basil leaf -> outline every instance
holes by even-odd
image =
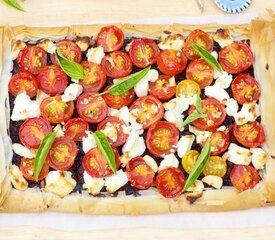
[[[197,179],[203,170],[205,166],[209,159],[211,151],[211,146],[209,140],[205,143],[205,144],[193,168],[188,177],[184,187],[183,191],[186,191],[189,187],[193,186],[192,185]]]
[[[40,145],[35,158],[34,167],[34,175],[37,182],[38,180],[38,178],[45,161],[45,160],[52,145],[56,137],[57,133],[56,132],[52,132],[48,134],[47,135],[42,141]]]
[[[202,108],[200,95],[198,94],[197,93],[196,100],[196,106],[195,104],[198,113],[202,113]]]
[[[85,71],[83,67],[79,64],[66,58],[65,58],[61,52],[60,48],[57,48],[56,51],[56,57],[58,62],[65,73],[72,78],[77,80],[82,79],[85,77]]]
[[[207,115],[198,112],[194,112],[190,114],[185,120],[182,125],[182,129],[184,127],[195,120],[201,118],[203,118]]]
[[[96,142],[97,145],[100,150],[106,159],[112,171],[113,171],[115,175],[117,171],[116,169],[116,166],[115,155],[113,150],[108,141],[106,137],[103,133],[99,131],[95,131],[93,134],[95,138]]]
[[[6,4],[20,11],[26,12],[25,11],[20,4],[17,4],[19,3],[15,0],[3,0]]]
[[[216,58],[213,56],[205,49],[201,47],[194,42],[192,42],[190,43],[192,47],[193,47],[197,54],[198,54],[209,64],[218,71],[221,72],[222,72],[222,69]]]

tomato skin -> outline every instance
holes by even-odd
[[[47,53],[42,48],[35,46],[26,46],[25,48],[20,51],[18,56],[17,59],[18,64],[21,70],[25,72],[29,72],[34,75],[37,75],[42,67],[47,65]]]
[[[189,150],[182,158],[182,165],[184,170],[189,174],[190,174],[190,173],[194,167],[195,164],[200,154],[198,151],[194,150]]]
[[[45,119],[41,117],[38,117],[34,118],[30,118],[24,121],[24,123],[20,126],[19,131],[19,137],[22,144],[28,148],[34,149],[38,149],[43,139],[48,133],[52,132],[52,128],[49,122]]]
[[[39,85],[39,89],[40,89],[47,94],[51,96],[62,94],[65,90],[68,84],[68,78],[61,68],[55,65],[51,65],[51,66],[42,67],[37,76],[37,78]]]
[[[180,169],[173,167],[169,167],[159,171],[159,172],[156,178],[156,186],[158,190],[161,194],[162,195],[167,198],[176,198],[180,196],[184,187],[185,183],[185,178],[183,174]]]
[[[156,63],[158,55],[159,55],[160,51],[157,45],[153,40],[145,38],[140,38],[142,39],[134,39],[131,44],[130,46],[129,53],[130,58],[133,64],[134,65],[140,68],[144,68],[148,66]]]
[[[238,126],[235,122],[233,125],[232,130],[234,136],[238,142],[247,147],[256,147],[260,146],[265,142],[266,138],[265,133],[263,127],[259,122],[255,121],[256,122],[251,122],[241,125]]]
[[[8,86],[9,90],[9,91],[12,95],[16,97],[19,94],[25,91],[30,98],[36,96],[38,87],[38,83],[37,80],[31,73],[27,72],[19,72],[12,76]]]
[[[234,99],[240,104],[242,104],[250,102],[259,100],[261,93],[261,92],[259,84],[256,79],[252,77],[248,74],[239,74],[233,81],[231,85],[231,87]]]
[[[147,189],[153,185],[155,173],[151,167],[146,163],[142,157],[137,157],[132,159],[128,162],[128,163],[126,167],[126,173],[129,180],[132,186],[136,188],[144,190]]]
[[[230,173],[230,179],[232,184],[237,190],[241,191],[245,191],[245,190],[254,188],[257,183],[259,182],[260,178],[260,177],[256,169],[253,167],[249,165],[248,166],[240,165],[234,165],[234,166]]]
[[[167,75],[169,75],[173,76],[181,73],[185,68],[187,64],[187,59],[185,55],[181,51],[172,49],[168,50],[168,49],[160,52],[157,59],[157,65],[161,72]]]
[[[226,160],[223,160],[222,157],[218,156],[210,156],[210,157],[203,170],[203,174],[206,176],[209,175],[213,175],[221,177],[224,177],[227,171],[227,165]]]
[[[35,159],[21,158],[20,165],[19,167],[24,177],[28,180],[32,182],[34,182],[36,181],[34,175],[34,163]],[[49,171],[49,165],[45,162],[38,177],[38,181],[40,181],[44,179],[48,175]]]
[[[195,81],[189,80],[183,80],[177,84],[176,89],[176,97],[180,97],[182,96],[189,97],[193,97],[195,94],[199,95],[201,94],[201,90],[199,85]]]
[[[87,134],[86,135],[85,131],[89,130],[89,125],[84,119],[80,118],[72,118],[67,121],[64,127],[65,127],[65,129],[64,133],[65,137],[71,138],[75,141],[82,141],[82,138],[86,136]]]

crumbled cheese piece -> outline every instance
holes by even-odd
[[[113,193],[115,192],[122,187],[128,182],[128,178],[125,172],[121,169],[117,172],[117,173],[109,177],[106,177],[105,179],[105,183],[106,189],[108,193]]]
[[[218,42],[218,43],[220,46],[222,48],[229,45],[234,42],[232,37],[228,29],[218,29],[213,37],[214,41]]]
[[[244,103],[242,107],[241,111],[235,114],[234,113],[234,118],[236,122],[237,125],[242,125],[246,123],[255,121],[260,115],[259,107],[257,103],[255,102],[252,102],[248,103]]]
[[[83,89],[84,88],[80,85],[75,83],[71,83],[65,90],[63,95],[62,96],[62,101],[67,102],[76,100],[78,96],[82,93]]]
[[[156,162],[153,158],[148,155],[145,155],[143,158],[147,165],[149,165],[151,169],[155,172],[159,171],[158,170],[158,166]]]
[[[225,89],[229,88],[233,79],[233,76],[225,71],[223,71],[221,76],[218,77],[215,82],[214,86],[216,85],[220,87],[221,88]]]
[[[129,108],[126,106],[122,107],[121,109],[117,110],[118,109],[109,108],[109,114],[110,116],[114,116],[119,118],[124,121],[125,124],[128,125],[130,116]]]
[[[184,45],[184,37],[180,34],[174,34],[176,35],[171,35],[167,36],[164,40],[159,43],[158,46],[161,50],[172,49],[181,51]]]
[[[13,185],[15,189],[23,191],[27,189],[28,187],[28,183],[25,178],[24,178],[22,173],[18,167],[19,166],[13,165],[11,165],[9,169],[9,176],[11,180],[12,184]]]
[[[213,175],[208,175],[204,177],[203,176],[202,182],[206,183],[208,185],[213,187],[217,189],[221,189],[221,188],[223,184],[223,179],[221,177]]]
[[[132,42],[133,44],[133,39],[131,42],[126,45],[125,50],[127,52],[129,52]]]
[[[164,119],[169,122],[173,123],[179,130],[182,130],[183,119],[183,115],[180,113],[174,110],[169,110],[165,111],[164,115]]]
[[[12,58],[12,60],[15,60],[18,56],[20,51],[26,47],[27,46],[26,43],[25,43],[22,41],[19,40],[15,42],[12,46],[11,54]]]
[[[221,103],[226,104],[227,100],[230,98],[228,93],[223,89],[216,85],[212,85],[214,86],[209,86],[205,87],[205,95],[209,97],[212,97],[216,99],[221,102]]]
[[[88,189],[88,192],[93,195],[95,195],[99,194],[101,190],[104,186],[105,181],[104,180],[103,178],[97,178],[91,177],[85,170],[84,172],[84,176],[83,174],[84,180],[83,188],[86,189]]]
[[[91,149],[97,147],[96,141],[93,134],[89,131],[85,131],[85,132],[87,135],[85,138],[84,136],[82,140],[83,140],[82,146],[84,153],[86,153]]]
[[[88,51],[86,56],[87,56],[88,61],[98,64],[100,64],[102,60],[105,55],[104,50],[101,46],[99,46],[95,48],[90,48]]]
[[[212,51],[211,54],[216,60],[218,59],[218,55],[217,51]]]
[[[264,167],[266,163],[267,159],[267,155],[265,151],[263,149],[259,148],[251,148],[250,150],[252,154],[252,158],[251,156],[253,166],[257,169],[264,169]]]
[[[109,121],[102,130],[101,128],[101,132],[103,132],[107,138],[108,136],[109,140],[110,138],[112,142],[116,142],[117,140],[118,135],[116,134],[118,134],[117,130],[114,125],[112,125]]]
[[[229,146],[227,154],[227,157],[229,161],[235,164],[248,165],[250,164],[251,160],[251,155],[252,155],[249,149],[241,147],[233,143],[232,142]]]
[[[202,181],[200,180],[195,180],[195,181],[187,190],[187,192],[202,192],[204,189],[204,185]]]
[[[197,144],[205,142],[212,134],[212,132],[208,131],[206,131],[200,130],[195,127],[191,125],[189,125],[189,131],[194,134],[196,135],[196,140]]]
[[[57,124],[54,128],[54,132],[58,133],[57,134],[56,137],[60,137],[64,136],[64,132],[61,125],[59,124]]]
[[[226,105],[226,109],[225,109],[228,116],[234,116],[238,111],[238,105],[237,101],[233,98],[229,98],[231,99],[228,99]]]
[[[168,167],[173,167],[177,168],[179,166],[179,162],[177,158],[176,158],[174,154],[167,154],[169,155],[165,155],[164,159],[161,162],[159,167],[159,171],[164,169]]]
[[[174,76],[173,75],[170,79],[169,77],[169,86],[172,87],[176,86],[176,81]]]
[[[181,158],[190,150],[195,139],[195,136],[193,135],[184,135],[186,136],[181,136],[180,141],[179,139],[177,151],[179,157]]]
[[[36,154],[37,153],[33,150],[29,149],[26,147],[18,143],[14,143],[12,146],[13,151],[18,155],[25,158],[29,158],[30,159],[35,158]]]
[[[89,47],[90,43],[90,38],[88,37],[77,37],[77,39],[75,43],[76,43],[82,52],[86,51]]]
[[[51,40],[47,39],[45,40],[44,40],[38,43],[37,46],[41,47],[43,49],[47,52],[51,54],[55,53],[55,52],[57,48],[56,46]]]
[[[217,127],[217,131],[221,131],[222,132],[227,130],[226,126],[223,125],[221,126],[218,128]]]
[[[40,105],[44,99],[49,97],[51,96],[47,94],[41,90],[39,90],[37,91],[36,100],[39,105]]]

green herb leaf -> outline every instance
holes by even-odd
[[[196,100],[196,106],[195,104],[198,113],[202,113],[202,108],[200,95],[198,94],[197,93]]]
[[[213,56],[205,49],[201,47],[194,42],[192,42],[190,43],[192,47],[193,47],[197,54],[198,54],[209,64],[218,71],[221,72],[222,72],[222,69],[216,58]]]
[[[38,178],[45,161],[45,160],[52,145],[56,137],[57,133],[56,132],[52,132],[48,134],[47,135],[42,141],[36,155],[34,165],[34,175],[37,182],[38,180]]]
[[[20,11],[26,12],[25,11],[20,4],[17,4],[19,3],[15,0],[3,0],[6,4]]]
[[[193,186],[192,185],[197,179],[200,175],[209,159],[211,151],[211,148],[209,140],[205,143],[205,144],[193,168],[188,177],[185,185],[183,191],[186,191],[189,187]]]
[[[57,48],[56,51],[56,57],[58,62],[65,73],[72,78],[77,80],[82,79],[84,79],[85,75],[85,71],[83,67],[79,64],[64,57],[62,53],[61,52],[60,48]]]
[[[106,159],[112,171],[113,171],[115,175],[117,171],[116,169],[116,165],[115,156],[114,152],[107,139],[105,135],[100,131],[96,131],[93,133],[96,141],[96,143],[98,147]]]
[[[187,125],[195,120],[201,118],[203,118],[207,115],[198,112],[194,112],[190,114],[185,120],[182,125],[182,129],[183,128]]]

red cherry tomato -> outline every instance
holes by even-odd
[[[86,135],[85,131],[89,130],[89,125],[86,121],[81,118],[73,118],[69,120],[68,120],[65,125],[65,129],[64,133],[65,137],[68,137],[74,140],[75,141],[82,141],[82,138],[86,136],[87,134]]]
[[[21,157],[20,165],[19,167],[24,177],[28,180],[33,182],[37,181],[35,180],[34,171],[34,159],[22,158]],[[49,165],[46,163],[44,163],[40,173],[38,177],[38,181],[40,181],[44,179],[48,175],[49,171]]]

